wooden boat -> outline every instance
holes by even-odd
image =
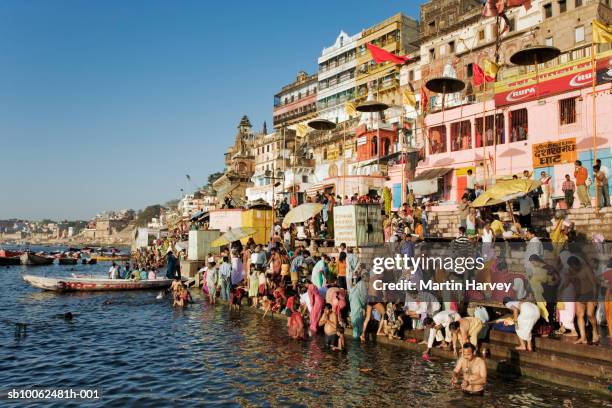
[[[22,266],[23,265],[37,266],[42,265],[49,265],[53,263],[54,259],[53,257],[38,255],[28,251],[26,251],[20,257]]]
[[[114,291],[137,290],[156,290],[168,288],[172,283],[172,279],[140,280],[112,279],[94,276],[90,277],[81,275],[76,277],[56,277],[58,278],[30,275],[23,275],[24,281],[37,288],[45,290],[66,292],[71,291]]]
[[[90,265],[97,264],[97,260],[95,259],[82,258],[81,260],[83,265]]]
[[[0,249],[0,257],[18,257],[23,253],[19,251],[14,251],[2,249]]]
[[[97,254],[91,254],[89,259],[94,259],[99,262],[110,261],[118,262],[129,261],[130,259],[130,255],[120,254],[122,255],[117,255]]]
[[[18,256],[0,256],[0,266],[17,265],[21,263],[20,257]]]
[[[58,264],[61,265],[76,265],[78,261],[78,258],[66,257],[61,257],[63,258],[58,258]]]

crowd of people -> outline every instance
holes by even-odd
[[[368,265],[362,264],[358,249],[341,244],[333,250],[319,251],[317,240],[333,238],[333,206],[368,202],[383,204],[378,196],[337,196],[331,193],[318,194],[307,201],[323,204],[323,211],[305,222],[284,229],[279,222],[271,231],[271,238],[266,245],[258,244],[251,238],[246,244],[236,241],[220,250],[220,254],[209,254],[205,266],[199,271],[202,290],[212,305],[220,298],[235,310],[246,304],[262,311],[264,316],[279,313],[286,315],[288,336],[296,340],[304,340],[321,332],[330,350],[346,350],[345,331],[364,342],[383,336],[393,339],[423,344],[423,358],[428,360],[434,347],[451,350],[459,359],[452,375],[452,384],[458,383],[459,374],[463,374],[461,388],[468,393],[481,394],[486,383],[486,348],[481,345],[490,330],[506,331],[516,334],[518,351],[533,352],[533,336],[574,336],[577,344],[599,344],[601,338],[599,326],[603,320],[612,321],[612,288],[602,277],[612,273],[612,261],[602,270],[587,255],[570,246],[575,239],[572,223],[559,211],[547,231],[555,253],[554,262],[548,258],[531,222],[532,211],[539,208],[551,208],[553,193],[549,175],[541,171],[541,187],[509,204],[482,210],[470,205],[484,190],[474,182],[473,175],[468,171],[467,189],[458,208],[460,228],[448,247],[456,254],[479,254],[487,259],[485,272],[468,271],[462,276],[447,270],[421,270],[409,279],[432,279],[436,281],[483,279],[493,282],[511,282],[512,288],[508,293],[469,291],[459,294],[420,290],[406,293],[403,299],[373,299],[370,294]],[[383,225],[385,240],[399,254],[416,257],[421,242],[428,238],[431,204],[427,199],[418,199],[411,189],[399,210],[386,215]],[[139,252],[134,269],[139,271],[153,269],[166,264],[166,278],[175,278],[171,290],[175,307],[185,307],[191,300],[191,294],[180,278],[180,252],[177,257],[172,248],[161,245]],[[563,186],[565,200],[570,208],[575,192],[584,206],[591,204],[581,164],[577,162],[573,180],[568,174]],[[522,272],[513,271],[507,262],[508,248],[495,248],[494,244],[513,240],[526,240]],[[603,195],[598,205],[607,206],[606,169],[598,162],[594,180]],[[489,316],[490,311],[480,306],[468,313],[467,304],[473,302],[493,301],[503,305],[505,312]],[[275,204],[276,215],[282,219],[297,203],[284,199]],[[523,178],[532,178],[533,174],[525,170]],[[612,325],[607,325],[612,339]]]

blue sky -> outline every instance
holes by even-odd
[[[208,174],[223,169],[223,151],[233,142],[238,121],[246,113],[258,131],[266,120],[270,130],[273,96],[282,86],[292,81],[299,70],[314,72],[322,48],[331,45],[341,29],[352,34],[401,11],[417,18],[419,1],[250,1],[228,2],[187,1],[53,1],[5,0],[0,5],[0,218],[19,218],[87,219],[106,209],[138,208],[180,197],[180,189],[194,189],[184,176],[189,173],[196,184],[205,184]]]

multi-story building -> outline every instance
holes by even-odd
[[[194,214],[201,211],[207,212],[216,209],[217,205],[217,196],[207,190],[199,190],[191,194],[186,195],[178,202],[178,210],[182,217],[188,217]]]
[[[255,140],[255,136],[253,132],[251,123],[245,114],[239,123],[234,145],[228,148],[224,156],[225,167],[223,175],[213,183],[213,188],[216,192],[220,204],[228,200],[234,200],[233,205],[241,205],[246,195],[246,188],[252,185],[251,178],[254,171],[254,157],[252,154],[252,146]]]
[[[313,181],[313,163],[300,155],[296,144],[300,141],[293,129],[282,128],[268,135],[259,135],[252,148],[255,159],[255,172],[252,178],[253,186],[247,189],[247,196],[250,201],[262,199],[272,204],[273,200],[277,200],[286,192],[304,192]]]
[[[365,44],[370,43],[385,50],[398,55],[404,55],[416,49],[414,43],[418,37],[418,26],[416,20],[401,13],[397,14],[370,28],[363,31],[357,41],[356,77],[355,82],[355,101],[360,102],[365,101],[369,92],[373,93],[375,99],[390,105],[400,105],[399,80],[399,66],[389,62],[375,64]]]
[[[295,81],[283,87],[281,91],[274,96],[273,121],[274,128],[278,129],[299,123],[312,118],[316,117],[317,87],[317,75],[308,75],[305,71],[300,71],[297,76]]]
[[[573,174],[573,161],[579,158],[591,173],[594,155],[610,168],[611,160],[612,125],[607,110],[612,101],[609,91],[610,77],[606,72],[612,53],[608,44],[597,45],[596,99],[592,95],[591,23],[595,18],[608,24],[612,21],[612,10],[601,1],[567,1],[558,2],[534,1],[530,10],[519,8],[508,12],[511,24],[507,33],[502,34],[498,54],[501,67],[495,83],[489,84],[485,94],[480,87],[470,86],[475,94],[473,99],[464,94],[450,107],[443,112],[435,108],[424,119],[425,132],[421,132],[425,143],[426,159],[418,163],[415,176],[407,183],[417,194],[430,195],[452,207],[465,191],[467,170],[471,168],[479,183],[490,185],[495,179],[511,177],[525,170],[533,170],[536,179],[543,171],[552,176],[552,196],[561,196],[561,184],[566,174]],[[477,63],[484,57],[495,58],[495,18],[481,19],[466,27],[424,41],[421,46],[428,51],[421,54],[421,75],[425,77],[425,70],[436,70],[436,62],[429,59],[431,49],[438,50],[454,38],[464,38],[465,48],[460,48],[458,42],[452,57],[463,70],[457,70],[457,76],[469,84],[472,80],[469,64]],[[534,67],[512,66],[510,57],[515,51],[537,44],[553,45],[561,50],[559,57],[539,66],[537,78]],[[597,128],[594,136],[594,118]]]
[[[345,109],[345,102],[353,99],[355,90],[355,75],[357,39],[361,36],[361,32],[351,36],[342,31],[336,39],[335,43],[331,46],[323,49],[322,53],[318,60],[319,67],[318,72],[317,109],[319,117],[338,123],[349,119]]]

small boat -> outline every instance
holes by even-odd
[[[85,258],[81,258],[81,263],[84,265],[90,265],[97,264],[97,260],[95,259]]]
[[[61,265],[76,265],[78,261],[78,258],[66,257],[61,257],[63,258],[58,258],[58,264]]]
[[[77,277],[56,277],[58,278],[29,275],[23,275],[23,279],[32,286],[44,290],[65,292],[74,291],[114,291],[137,290],[156,290],[168,288],[172,283],[172,279],[140,280],[112,279],[101,277],[75,276]]]
[[[22,265],[29,265],[33,266],[44,265],[48,265],[52,264],[55,258],[42,255],[38,255],[26,250],[20,257]]]
[[[21,263],[20,257],[18,256],[0,256],[0,266],[17,265]]]
[[[129,261],[130,259],[130,255],[122,254],[113,255],[109,254],[91,254],[89,258],[100,262],[109,261],[118,262]]]

